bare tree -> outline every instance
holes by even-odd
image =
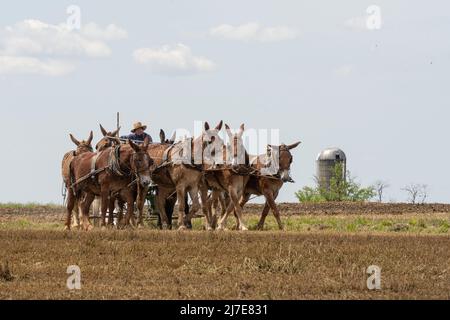
[[[424,204],[426,201],[428,197],[428,186],[426,184],[422,184],[420,187],[420,191],[419,196],[421,203],[422,204]]]
[[[428,196],[428,186],[424,184],[414,184],[412,183],[401,189],[404,191],[408,193],[409,195],[409,202],[413,204],[419,203],[424,204]]]
[[[375,190],[377,194],[378,201],[381,203],[383,200],[384,191],[390,186],[388,182],[380,180],[379,180],[375,182],[374,187]]]

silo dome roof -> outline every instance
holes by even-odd
[[[324,160],[346,160],[346,156],[344,152],[341,149],[337,148],[329,148],[324,150],[318,155],[317,160],[317,161]]]

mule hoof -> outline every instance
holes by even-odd
[[[189,229],[185,226],[180,226],[178,229],[178,231],[185,231]]]

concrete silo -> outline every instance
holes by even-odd
[[[330,181],[334,174],[335,165],[338,163],[341,163],[343,168],[342,172],[344,181],[346,179],[347,163],[347,159],[345,153],[341,149],[337,148],[329,148],[324,150],[318,155],[316,163],[317,167],[317,173],[316,173],[319,185],[324,188],[329,189],[330,187]]]

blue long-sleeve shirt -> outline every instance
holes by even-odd
[[[146,133],[141,134],[143,135],[138,135],[134,133],[131,134],[126,136],[121,136],[121,139],[128,139],[133,141],[134,142],[144,142],[145,138],[148,137],[149,139],[149,143],[153,143],[153,140],[151,136]]]

